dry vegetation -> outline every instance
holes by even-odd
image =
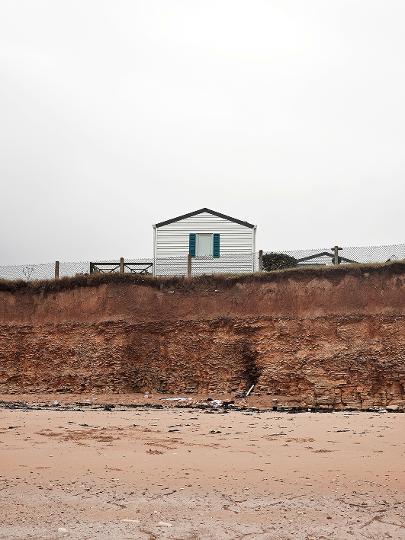
[[[97,287],[104,284],[130,284],[146,286],[158,289],[176,288],[182,290],[193,290],[204,289],[208,287],[221,288],[231,287],[240,283],[274,283],[288,278],[301,279],[311,279],[319,277],[330,279],[338,279],[348,275],[358,276],[362,274],[405,274],[405,261],[396,261],[394,262],[367,264],[350,264],[338,266],[305,266],[268,272],[245,274],[227,274],[205,275],[190,278],[182,277],[155,277],[139,274],[124,274],[114,273],[106,274],[98,273],[90,275],[83,274],[59,279],[25,281],[21,280],[0,280],[0,291],[15,293],[51,293],[83,287]]]

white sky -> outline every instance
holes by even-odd
[[[258,247],[264,250],[399,243],[404,242],[405,155],[405,2],[401,0],[244,0],[137,0],[104,2],[100,0],[0,0],[0,264],[104,258],[150,256],[152,252],[152,224],[205,206],[258,225]]]

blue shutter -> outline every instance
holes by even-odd
[[[190,256],[195,257],[196,251],[196,234],[194,233],[190,233],[189,236],[189,255],[192,255]]]
[[[214,233],[213,236],[213,257],[220,257],[220,234],[216,233]]]

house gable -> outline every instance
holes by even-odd
[[[255,228],[255,225],[249,223],[232,217],[215,211],[207,208],[203,208],[198,210],[182,215],[176,217],[168,220],[157,223],[155,226],[157,228],[191,217],[195,216],[202,213],[208,213],[212,215],[232,222],[253,229]]]

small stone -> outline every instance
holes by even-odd
[[[167,522],[161,521],[156,525],[163,527],[172,527],[172,524]]]

